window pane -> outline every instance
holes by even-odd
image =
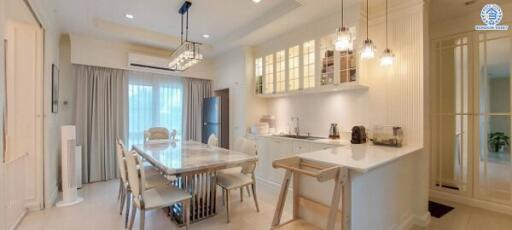
[[[286,82],[285,75],[285,52],[284,50],[276,53],[276,92],[281,92],[285,91],[285,80]]]
[[[273,68],[274,58],[272,54],[265,57],[265,93],[273,93],[274,91],[274,72]]]
[[[289,71],[289,87],[288,85],[289,90],[295,90],[299,89],[299,46],[295,46],[290,48],[289,47],[289,52],[288,57],[289,63],[288,67]]]
[[[315,80],[314,82],[315,74],[315,42],[316,41],[313,40],[306,42],[303,45],[303,88],[310,88],[315,86]]]
[[[128,98],[128,139],[127,146],[144,143],[144,134],[149,128],[156,127],[163,127],[168,129],[169,131],[176,130],[177,134],[176,138],[181,139],[182,131],[183,97],[183,87],[181,81],[175,79],[167,76],[163,77],[155,75],[147,76],[143,76],[145,74],[140,74],[141,76],[130,76]]]

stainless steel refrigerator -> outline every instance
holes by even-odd
[[[219,97],[211,97],[203,99],[202,122],[202,142],[207,144],[208,139],[211,134],[215,134],[220,139],[220,129],[221,125],[220,114],[220,107],[221,102]]]

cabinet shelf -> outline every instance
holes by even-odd
[[[296,90],[279,93],[265,94],[257,94],[256,97],[263,98],[273,98],[284,97],[304,95],[311,94],[330,93],[334,92],[349,91],[368,90],[369,88],[356,82],[350,82],[348,83],[343,83],[335,85],[331,85],[319,86],[313,88],[303,89]]]

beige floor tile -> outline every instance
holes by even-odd
[[[71,229],[75,230],[104,229],[124,229],[123,218],[119,214],[119,205],[117,198],[118,181],[110,181],[86,185],[79,192],[85,201],[77,205],[64,208],[51,208],[41,211],[29,213],[19,226],[19,230],[58,230]],[[190,229],[207,230],[236,230],[269,229],[273,215],[277,196],[275,191],[271,192],[267,191],[260,186],[258,191],[260,208],[260,213],[256,212],[253,200],[245,195],[244,202],[240,202],[238,192],[232,192],[231,217],[231,223],[227,225],[225,209],[220,199],[218,203],[217,215],[209,219],[193,224]],[[512,230],[512,216],[497,213],[448,202],[440,201],[456,208],[440,219],[433,218],[431,223],[427,228],[413,227],[414,230],[502,230]],[[179,229],[172,223],[163,210],[154,210],[146,213],[146,229],[152,230],[169,229]],[[284,210],[290,211],[290,201]],[[285,214],[283,220],[290,218],[289,214]],[[135,224],[138,230],[138,220]]]

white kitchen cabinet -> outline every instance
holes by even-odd
[[[293,152],[296,154],[304,153],[313,151],[312,150],[312,146],[311,143],[298,141],[294,141],[293,144]]]
[[[255,137],[254,139],[257,145],[259,161],[256,171],[256,175],[259,179],[271,184],[278,185],[280,184],[284,175],[284,170],[277,170],[272,167],[272,162],[278,159],[288,157],[299,154],[336,147],[336,145],[317,143],[307,141],[273,137]]]

